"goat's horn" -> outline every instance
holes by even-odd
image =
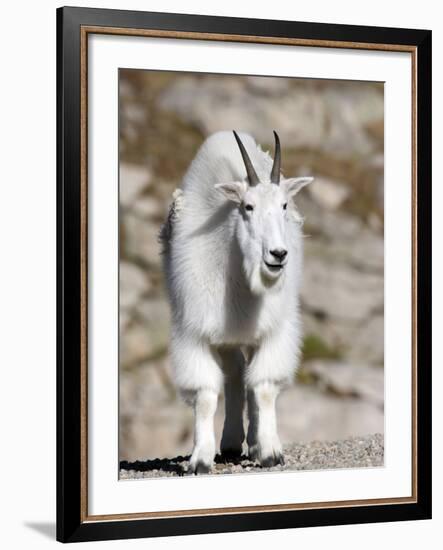
[[[254,186],[259,183],[259,179],[257,175],[250,159],[243,144],[235,131],[233,131],[236,140],[240,150],[245,166],[250,186]]]
[[[280,181],[281,154],[280,142],[278,134],[274,130],[275,144],[275,149],[274,160],[270,178],[272,183],[279,185]]]

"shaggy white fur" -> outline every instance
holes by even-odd
[[[283,461],[280,441],[277,434],[275,404],[279,389],[292,380],[298,361],[301,330],[298,307],[298,296],[302,265],[302,219],[298,213],[292,197],[313,178],[281,179],[279,184],[271,183],[270,178],[273,160],[247,133],[239,135],[259,179],[258,185],[250,185],[239,147],[232,132],[219,132],[209,137],[202,145],[174,195],[168,218],[160,231],[164,254],[164,267],[172,313],[171,354],[175,382],[185,399],[194,407],[195,417],[194,447],[190,463],[190,471],[197,473],[209,471],[216,451],[213,424],[218,395],[225,386],[226,414],[221,446],[222,454],[241,454],[244,439],[243,418],[244,401],[247,396],[249,424],[247,438],[249,454],[263,465],[272,465]]]

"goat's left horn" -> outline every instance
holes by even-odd
[[[259,179],[250,159],[244,146],[236,132],[237,131],[233,131],[236,140],[240,150],[243,159],[247,174],[250,186],[254,186],[259,183]]]
[[[280,181],[281,154],[280,142],[279,137],[274,129],[275,145],[275,149],[274,160],[270,178],[272,183],[279,185]]]

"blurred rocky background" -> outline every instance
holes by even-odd
[[[313,175],[317,179],[297,197],[298,208],[305,218],[305,266],[301,301],[304,325],[303,360],[292,387],[280,395],[278,406],[279,432],[284,445],[302,441],[342,439],[384,432],[384,388],[383,379],[384,335],[383,148],[384,109],[383,84],[373,83],[120,70],[120,460],[163,458],[188,454],[192,448],[192,411],[178,399],[170,376],[168,352],[169,308],[165,294],[157,236],[170,200],[195,153],[207,135],[220,129],[235,129],[250,132],[263,147],[273,150],[273,129],[278,130],[283,146],[282,169],[286,176]],[[216,420],[218,441],[221,433],[224,403],[221,395]]]

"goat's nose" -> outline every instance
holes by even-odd
[[[280,248],[279,249],[275,249],[270,251],[271,254],[277,259],[281,262],[282,261],[283,261],[287,254],[287,250]]]

